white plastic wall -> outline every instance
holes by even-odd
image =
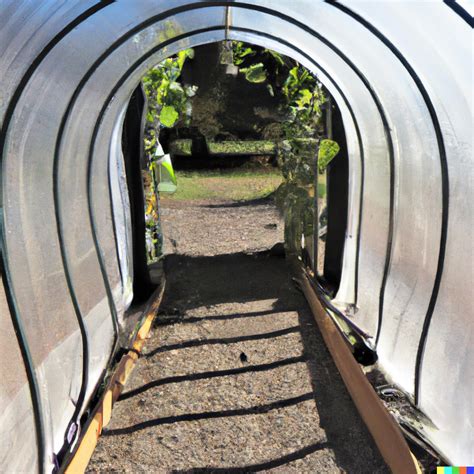
[[[383,369],[392,381],[401,387],[437,428],[426,427],[426,436],[448,460],[457,465],[473,464],[473,327],[471,295],[473,286],[472,145],[472,29],[464,12],[443,1],[373,2],[326,2],[311,0],[193,2],[182,0],[124,0],[112,1],[4,0],[0,5],[0,106],[2,166],[2,242],[3,288],[11,304],[0,301],[2,338],[29,350],[18,363],[18,379],[6,393],[0,392],[0,413],[5,413],[13,403],[29,407],[36,396],[42,414],[34,419],[42,426],[42,442],[32,443],[32,414],[16,427],[15,449],[30,453],[20,458],[5,458],[5,435],[13,421],[1,423],[0,458],[14,468],[32,469],[38,461],[50,471],[61,448],[74,439],[74,427],[107,366],[117,337],[118,326],[130,299],[130,282],[127,276],[126,239],[127,203],[116,199],[121,174],[109,170],[118,160],[117,135],[128,99],[148,67],[182,48],[229,38],[252,42],[289,54],[317,74],[336,99],[343,117],[349,152],[349,210],[342,279],[336,301],[357,306],[354,322],[371,335]],[[23,328],[18,340],[7,326],[15,323]],[[23,366],[34,369],[27,384]]]

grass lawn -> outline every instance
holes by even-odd
[[[326,175],[318,175],[318,197],[320,198],[324,198],[326,195]]]
[[[282,182],[282,175],[277,169],[263,170],[253,170],[227,169],[229,170],[181,171],[176,172],[178,183],[178,191],[174,194],[162,194],[160,199],[175,201],[196,201],[213,199],[246,201],[264,198],[273,193]],[[318,175],[318,198],[324,198],[326,194],[326,178],[322,175]]]
[[[176,193],[171,195],[162,195],[161,198],[165,200],[184,201],[192,201],[205,200],[217,198],[224,200],[236,200],[245,201],[263,198],[269,196],[279,186],[282,181],[281,173],[277,169],[265,170],[244,170],[233,169],[229,170],[195,171],[177,171],[178,189]]]

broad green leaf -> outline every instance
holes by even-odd
[[[265,51],[269,53],[276,61],[280,66],[282,66],[284,65],[284,61],[281,54],[278,53],[272,50],[270,50],[266,49]]]
[[[192,49],[186,49],[181,51],[180,51],[177,56],[178,56],[177,63],[179,70],[180,72],[187,58],[191,58],[191,60],[194,56],[194,50]]]
[[[178,56],[177,63],[180,70],[182,69],[184,62],[186,59],[186,55],[184,51],[180,51],[178,54]]]
[[[299,91],[299,95],[300,97],[297,101],[298,106],[302,107],[306,105],[310,104],[311,101],[313,97],[313,94],[307,89],[303,89]]]
[[[267,77],[266,72],[262,63],[258,63],[248,67],[250,68],[241,69],[242,72],[244,72],[247,80],[252,83],[261,83],[265,81]]]
[[[297,82],[298,80],[298,66],[296,66],[289,71],[289,75],[295,79]]]
[[[318,157],[318,168],[320,173],[324,172],[324,171],[328,165],[332,160],[338,153],[340,149],[338,143],[332,140],[328,139],[322,139],[319,146]]]
[[[166,127],[172,127],[176,122],[179,116],[178,112],[177,112],[173,106],[165,106],[161,109],[160,116],[160,123]]]

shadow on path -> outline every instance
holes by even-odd
[[[313,399],[313,393],[307,393],[302,395],[267,404],[263,404],[245,408],[204,412],[198,413],[192,413],[174,416],[158,418],[133,425],[125,428],[108,430],[105,432],[105,436],[112,436],[132,433],[149,427],[188,421],[194,421],[208,419],[232,417],[267,413],[272,410],[275,410],[291,406],[306,401]]]
[[[299,326],[267,334],[247,336],[248,340],[253,339],[276,337],[283,333],[298,331],[303,345],[303,357],[306,362],[313,390],[312,397],[315,401],[320,421],[320,426],[324,429],[327,439],[325,446],[332,448],[340,468],[352,472],[383,472],[387,469],[367,429],[363,423],[347,391],[327,349],[304,297],[291,281],[290,269],[284,258],[271,256],[268,251],[250,255],[240,253],[210,257],[191,257],[176,255],[168,257],[169,291],[164,301],[165,307],[179,301],[181,291],[186,291],[187,301],[186,309],[196,306],[204,306],[227,302],[246,302],[276,298],[273,308],[274,314],[297,309]],[[271,317],[271,313],[257,312],[250,315],[226,315],[224,318],[260,316]],[[183,341],[183,345],[198,343],[198,341]],[[209,321],[216,316],[210,316]],[[191,295],[188,288],[192,288]]]
[[[275,468],[281,466],[285,465],[296,460],[301,459],[317,451],[327,448],[329,444],[326,442],[321,442],[312,444],[289,454],[267,462],[238,467],[200,468],[194,468],[190,470],[174,470],[171,472],[175,474],[208,473],[242,473],[257,472]]]
[[[169,345],[165,345],[157,348],[142,356],[148,358],[160,353],[179,349],[183,349],[208,345],[217,345],[248,341],[254,341],[266,339],[273,339],[280,336],[299,332],[299,326],[296,326],[261,334],[256,334],[226,338],[207,339],[191,340],[180,343]]]
[[[252,365],[230,369],[189,374],[180,376],[168,377],[151,382],[133,390],[124,393],[119,397],[119,401],[127,399],[140,394],[150,389],[173,383],[178,383],[187,381],[200,380],[227,376],[253,372],[255,373],[264,371],[268,371],[279,367],[283,367],[287,365],[294,364],[306,361],[305,356],[299,356],[285,359],[266,364]]]

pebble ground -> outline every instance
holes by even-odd
[[[388,471],[352,402],[328,353],[303,297],[293,284],[285,259],[268,250],[283,238],[280,218],[270,201],[250,203],[220,202],[208,203],[164,204],[164,230],[167,235],[167,288],[162,306],[144,353],[113,412],[112,420],[105,434],[101,437],[87,472],[167,473],[230,472],[333,473],[375,473]]]

